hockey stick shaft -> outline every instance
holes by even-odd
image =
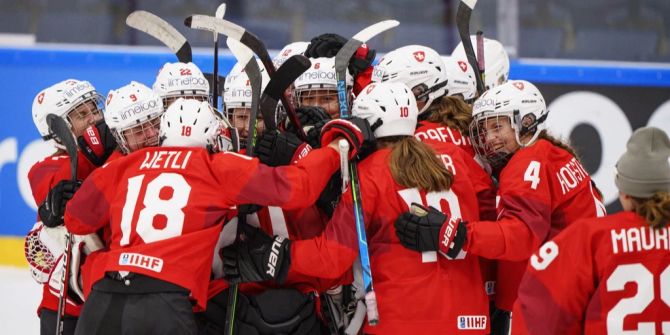
[[[69,126],[63,119],[54,114],[49,114],[47,117],[47,122],[50,130],[60,141],[65,147],[70,159],[71,177],[72,181],[77,181],[77,169],[78,163],[77,146]],[[57,320],[56,334],[61,335],[63,332],[63,322],[65,314],[66,295],[66,291],[69,284],[69,265],[71,257],[71,244],[72,237],[70,233],[66,232],[65,237],[66,241],[63,256],[63,268],[61,280],[61,285],[59,293]]]
[[[213,69],[213,76],[211,93],[212,95],[212,105],[214,109],[218,109],[219,95],[218,81],[218,77],[219,69],[218,70],[219,62],[218,56],[219,50],[218,33],[213,33],[214,50]],[[215,13],[216,18],[223,18],[225,14],[226,8],[226,3],[220,4]]]
[[[476,35],[477,49],[477,56],[478,66],[480,73],[482,84],[483,82],[485,86],[486,81],[485,72],[485,63],[484,42],[483,31],[478,31]]]
[[[354,216],[358,240],[359,253],[359,257],[362,269],[363,282],[366,293],[365,295],[368,323],[372,326],[376,325],[379,321],[379,315],[377,307],[376,296],[374,291],[368,247],[365,226],[360,186],[356,162],[350,161],[349,166],[350,181],[349,185],[352,195],[354,211]],[[338,52],[335,58],[335,65],[338,95],[338,99],[340,110],[340,118],[346,119],[350,117],[348,95],[346,84],[346,76],[349,61],[357,49],[363,44],[373,37],[390,28],[397,26],[400,22],[393,20],[387,20],[375,24],[364,29],[352,37]]]
[[[180,62],[188,63],[192,61],[192,52],[190,44],[182,34],[166,21],[155,15],[147,11],[141,10],[137,10],[130,14],[126,19],[126,24],[133,28],[144,32],[161,42],[171,50],[173,51]]]
[[[270,76],[274,74],[276,69],[263,42],[255,35],[238,25],[226,20],[204,15],[193,15],[185,19],[185,25],[193,29],[197,29],[214,31],[239,41],[253,51],[259,58]],[[293,103],[286,92],[282,92],[281,101],[286,111],[291,122],[296,125],[296,129],[298,129],[298,135],[303,141],[307,138],[301,126],[295,110]]]
[[[485,87],[481,77],[477,60],[476,55],[471,42],[469,29],[471,14],[476,4],[477,0],[461,0],[458,7],[456,19],[457,21],[457,26],[468,62],[473,69],[475,73],[478,94],[480,95],[485,91]]]
[[[294,55],[285,61],[272,76],[263,93],[260,100],[260,112],[262,113],[266,130],[274,131],[278,129],[276,121],[276,114],[278,102],[281,96],[294,81],[312,65],[309,59],[301,55]]]

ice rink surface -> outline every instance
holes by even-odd
[[[8,266],[0,266],[0,310],[0,334],[7,335],[30,335],[39,334],[39,319],[36,314],[36,310],[41,298],[42,287],[33,280],[28,269]]]

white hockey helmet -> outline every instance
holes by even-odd
[[[373,70],[372,79],[373,82],[399,81],[411,88],[417,101],[425,101],[424,105],[419,111],[420,114],[426,111],[434,100],[447,94],[447,73],[445,64],[440,55],[434,50],[428,47],[419,45],[409,45],[397,49],[385,54]]]
[[[487,90],[502,84],[508,81],[510,69],[510,62],[508,54],[501,42],[494,39],[484,38],[483,44],[484,52],[485,71],[484,75],[485,79],[484,85]],[[452,57],[459,59],[467,59],[462,41],[454,50],[452,53]],[[476,53],[476,35],[471,35],[471,40],[473,47]]]
[[[287,45],[277,53],[277,55],[273,58],[273,62],[276,68],[278,68],[289,58],[294,55],[301,54],[302,56],[311,42],[299,41],[297,42],[293,42]]]
[[[470,126],[470,135],[474,149],[481,158],[488,160],[492,167],[497,168],[503,167],[513,152],[509,152],[504,149],[505,143],[501,143],[500,136],[494,133],[496,129],[490,130],[486,123],[489,119],[507,119],[514,132],[517,148],[528,146],[536,141],[541,131],[546,128],[546,120],[548,113],[543,96],[536,86],[525,80],[514,80],[506,83],[487,91],[474,102],[473,109],[473,120]]]
[[[335,67],[335,61],[334,57],[322,57],[320,58],[310,58],[311,67],[299,76],[294,83],[296,93],[317,89],[328,89],[337,90],[337,81]],[[348,88],[353,87],[353,78],[347,70],[346,79],[346,84]]]
[[[233,108],[251,108],[252,92],[251,85],[247,74],[244,69],[244,65],[237,63],[226,78],[225,83],[224,95],[223,95],[226,114]],[[262,78],[261,91],[263,91],[270,79],[270,78],[261,61],[257,59],[258,66],[259,66]]]
[[[462,60],[446,56],[448,57],[442,57],[446,67],[448,77],[447,94],[449,96],[461,95],[466,102],[476,98],[477,93],[475,72],[465,59]]]
[[[199,68],[191,62],[188,63],[177,62],[173,63],[167,63],[160,69],[152,88],[163,100],[164,107],[167,108],[171,102],[180,97],[189,98],[194,98],[203,101],[209,101],[211,97],[209,83]]]
[[[35,96],[32,107],[32,112],[33,120],[42,138],[46,140],[53,138],[49,130],[46,120],[47,114],[54,114],[64,119],[72,129],[73,125],[70,114],[81,107],[80,116],[85,116],[92,115],[96,117],[94,121],[101,120],[104,107],[104,99],[90,82],[73,79],[67,79],[51,86],[41,91]],[[83,126],[81,132],[86,128]],[[91,104],[87,104],[90,100]]]
[[[414,95],[410,89],[402,82],[385,82],[381,83],[371,83],[362,90],[353,102],[352,115],[365,119],[369,122],[374,133],[375,138],[379,138],[391,136],[413,136],[416,126],[418,114],[418,110]]]
[[[189,99],[179,98],[168,107],[167,111],[161,116],[160,131],[160,146],[185,147],[203,147],[208,149],[213,152],[217,152],[220,148],[221,122],[216,113],[208,102]]]
[[[128,153],[141,148],[158,145],[158,135],[159,117],[163,114],[164,110],[162,99],[150,88],[138,82],[132,81],[130,83],[116,90],[112,90],[107,94],[106,106],[105,121],[112,132],[117,142],[124,153]]]

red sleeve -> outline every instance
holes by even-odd
[[[276,206],[286,209],[304,208],[314,203],[332,175],[339,169],[339,156],[336,150],[328,147],[313,151],[294,165],[273,168],[259,163],[258,159],[246,157],[233,153],[224,153],[220,158],[225,160],[214,164],[220,171],[217,175],[222,186],[240,191],[234,196],[233,203],[238,204],[256,204],[266,206]]]
[[[553,239],[546,243],[536,252],[532,255],[525,275],[519,289],[518,302],[515,308],[515,316],[519,310],[529,334],[582,334],[583,317],[586,312],[586,308],[595,290],[593,277],[594,261],[591,251],[591,243],[589,229],[586,225],[590,221],[582,221],[571,225]]]
[[[373,81],[371,79],[373,71],[373,66],[370,66],[364,71],[358,74],[355,79],[354,82],[353,92],[354,96],[357,96],[362,90],[364,88]]]
[[[489,221],[471,222],[468,226],[468,251],[486,258],[519,261],[527,259],[533,251],[537,249],[548,235],[550,227],[552,210],[551,205],[551,191],[549,183],[549,174],[546,164],[538,161],[521,159],[516,161],[512,160],[501,174],[499,189],[501,210],[497,221]]]
[[[111,171],[116,165],[108,165],[95,170],[84,182],[73,198],[67,204],[64,219],[66,228],[72,233],[80,235],[84,235],[96,232],[101,228],[109,224],[110,214],[110,202],[105,196],[104,189],[113,183],[125,182],[117,179],[115,174]]]
[[[351,193],[348,189],[342,196],[341,200],[328,224],[321,235],[312,239],[294,241],[291,246],[291,270],[309,276],[332,279],[338,278],[350,268],[358,254],[356,230],[354,222],[353,205]]]
[[[67,156],[63,155],[56,155],[54,156],[50,156],[32,166],[28,174],[29,181],[34,200],[38,206],[45,200],[50,189],[59,181],[63,179],[69,179],[69,160]]]
[[[496,205],[495,201],[496,197],[496,190],[491,177],[477,162],[477,161],[464,150],[460,149],[463,160],[467,167],[469,176],[477,197],[479,206],[480,220],[496,220]]]

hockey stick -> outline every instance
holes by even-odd
[[[126,24],[133,28],[144,32],[156,39],[160,41],[171,50],[177,57],[180,62],[187,63],[192,61],[192,52],[190,44],[183,35],[167,22],[154,14],[143,10],[137,10],[130,14],[126,19]]]
[[[249,117],[249,134],[246,142],[246,153],[248,156],[252,156],[257,135],[256,127],[259,103],[262,85],[262,77],[261,70],[251,50],[236,40],[229,37],[226,41],[229,48],[235,57],[241,64],[245,64],[244,70],[248,77],[251,88],[252,97],[251,105],[251,109]]]
[[[70,159],[71,177],[72,181],[77,181],[77,169],[78,163],[77,146],[69,126],[62,118],[54,114],[49,114],[46,118],[51,133],[55,135],[65,147]],[[66,291],[69,284],[69,264],[72,252],[71,247],[72,237],[70,233],[66,231],[65,237],[66,241],[63,256],[63,264],[64,268],[62,273],[58,307],[56,334],[61,335],[63,331],[63,324],[65,312],[66,295]]]
[[[479,31],[476,33],[477,53],[478,67],[480,72],[481,80],[485,88],[485,82],[486,84],[485,75],[485,67],[484,44],[483,32]]]
[[[276,113],[278,102],[286,89],[303,73],[312,66],[308,58],[302,55],[294,55],[285,61],[272,76],[263,93],[260,99],[260,110],[263,116],[266,129],[273,131],[277,130]]]
[[[481,95],[485,90],[485,88],[479,68],[475,52],[472,45],[469,32],[470,18],[473,10],[478,0],[461,0],[458,7],[456,16],[457,26],[462,43],[463,43],[464,49],[468,62],[473,69],[475,73],[478,94]]]
[[[218,58],[219,45],[218,40],[218,34],[213,32],[214,50],[212,85],[211,91],[212,97],[212,104],[214,109],[218,109],[219,93],[218,87],[219,83],[218,76],[218,67],[219,63]],[[226,9],[226,4],[222,2],[218,7],[215,13],[216,17],[221,19],[224,17]]]
[[[260,68],[250,49],[235,39],[229,38],[225,41],[235,57],[241,64],[245,64],[244,70],[248,77],[252,92],[252,96],[251,109],[249,117],[249,134],[247,138],[246,151],[247,156],[252,157],[257,133],[256,128],[256,124],[258,112],[258,106],[260,98],[260,91],[262,87],[262,76]],[[234,320],[236,313],[237,302],[239,287],[238,283],[229,288],[229,289],[224,333],[228,335],[234,334]],[[239,225],[245,224],[246,217],[241,213],[238,217],[238,224],[237,235],[239,235]]]
[[[253,51],[259,58],[270,76],[274,75],[276,69],[263,42],[256,36],[242,27],[226,20],[204,15],[193,15],[186,18],[184,23],[188,27],[195,29],[214,31],[239,41]],[[307,138],[296,114],[294,105],[285,92],[282,92],[281,99],[291,122],[295,125],[298,130],[298,135],[303,141]]]
[[[348,102],[346,92],[346,73],[349,62],[351,58],[359,47],[375,36],[391,28],[398,26],[399,22],[395,20],[385,20],[370,26],[362,30],[352,37],[338,52],[335,57],[335,65],[337,81],[338,94],[338,98],[341,118],[349,118]]]
[[[361,195],[356,162],[349,162],[350,184],[354,206],[354,215],[358,239],[359,253],[359,257],[362,269],[363,282],[366,293],[365,297],[367,312],[368,323],[372,326],[376,325],[379,320],[376,297],[373,286],[369,254],[364,221]],[[400,22],[393,20],[385,20],[370,26],[362,30],[351,38],[339,51],[335,57],[335,65],[340,113],[340,118],[346,119],[350,117],[349,109],[348,96],[346,88],[346,73],[349,61],[358,48],[373,37],[385,31],[398,25]]]

